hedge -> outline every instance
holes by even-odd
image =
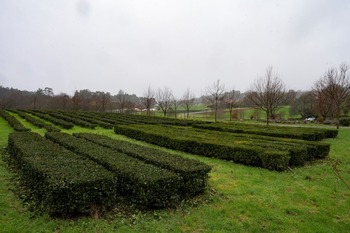
[[[114,116],[118,118],[130,120],[134,122],[135,123],[154,124],[174,125],[175,126],[190,126],[194,124],[206,124],[210,122],[187,119],[181,119],[164,117],[150,116],[139,115],[129,114],[113,114]]]
[[[129,126],[115,125],[115,132],[140,140],[173,149],[206,156],[230,160],[248,165],[266,167],[262,162],[262,158],[266,158],[266,154],[270,155],[279,154],[288,154],[280,161],[276,161],[276,170],[282,170],[287,168],[287,166],[298,166],[303,165],[306,161],[327,156],[329,152],[329,144],[325,143],[304,141],[302,140],[282,139],[264,136],[244,134],[236,134],[184,127],[167,126],[127,125]],[[269,165],[269,169],[273,169],[274,165]]]
[[[59,126],[65,129],[70,129],[74,127],[74,124],[71,123],[61,119],[59,119],[55,117],[49,115],[43,112],[40,112],[36,110],[37,111],[27,111],[30,113],[42,119],[49,121],[54,124],[54,125]]]
[[[63,114],[70,117],[77,118],[77,119],[85,121],[90,123],[94,125],[96,125],[106,129],[112,129],[114,124],[103,121],[91,116],[87,115],[83,113],[77,112],[60,112]]]
[[[240,133],[259,135],[278,137],[286,138],[299,139],[311,141],[317,141],[321,140],[325,138],[334,138],[338,135],[338,130],[334,129],[320,129],[304,127],[297,127],[275,126],[256,125],[251,124],[233,123],[215,123],[211,124],[197,124],[192,127],[198,128],[225,132]]]
[[[206,188],[208,173],[211,169],[210,166],[196,160],[188,159],[182,157],[178,155],[171,154],[166,152],[151,148],[138,145],[124,141],[116,140],[106,136],[94,134],[84,133],[80,133],[76,134],[73,134],[74,136],[88,140],[95,143],[112,149],[136,158],[159,167],[170,170],[177,173],[182,179],[183,183],[183,187],[181,188],[183,191],[183,195],[191,195],[196,194],[202,191]]]
[[[266,136],[250,134],[228,133],[217,132],[220,138],[228,137],[229,140],[233,140],[237,141],[246,145],[252,145],[259,146],[265,148],[273,148],[281,150],[289,150],[291,154],[291,158],[290,165],[303,165],[305,161],[308,161],[321,158],[325,158],[329,153],[331,144],[317,141],[311,141],[295,139],[281,138]],[[205,136],[214,133],[209,130],[196,129],[196,132],[200,133]]]
[[[119,124],[134,124],[135,122],[134,120],[126,118],[118,117],[122,115],[121,114],[111,113],[90,113],[91,115],[97,119],[110,123],[114,124],[112,125]]]
[[[106,209],[115,205],[116,201],[116,180],[114,174],[98,164],[75,154],[57,145],[35,133],[29,132],[14,132],[9,135],[8,144],[8,150],[13,161],[17,163],[19,173],[26,186],[31,192],[31,197],[35,204],[36,209],[54,216],[70,216],[78,214],[88,214],[99,209]]]
[[[52,125],[48,124],[42,120],[35,118],[24,112],[20,111],[16,111],[18,115],[32,124],[40,128],[44,128],[48,131],[59,132],[60,130],[60,129]]]
[[[49,115],[59,119],[64,120],[71,123],[75,125],[78,125],[82,127],[93,129],[98,125],[82,120],[72,117],[61,114],[63,113],[55,112],[48,112]]]
[[[111,121],[118,124],[118,123],[127,124],[141,124],[139,123],[146,124],[158,124],[169,125],[186,126],[190,126],[194,124],[205,124],[210,122],[194,120],[181,119],[164,117],[148,116],[130,114],[112,113],[88,113],[90,114],[102,121]]]
[[[162,207],[174,205],[180,200],[180,195],[181,179],[176,173],[148,164],[119,152],[117,152],[105,147],[97,145],[87,140],[63,133],[52,132],[48,132],[44,135],[49,139],[65,147],[98,163],[114,173],[117,180],[117,184],[116,188],[118,193],[126,197],[131,202],[141,206],[150,207]]]
[[[190,153],[222,159],[229,160],[247,165],[261,167],[273,170],[285,170],[290,165],[291,153],[286,150],[283,151],[272,148],[263,148],[258,146],[241,144],[232,141],[228,144],[220,143],[221,138],[216,135],[206,140],[202,140],[195,134],[193,132],[188,135],[187,136],[185,131],[192,129],[190,128],[151,126],[133,125],[135,126],[117,125],[115,127],[115,132],[139,140],[165,147]],[[175,130],[177,129],[182,129],[179,131]],[[306,156],[304,154],[299,156]]]
[[[7,112],[3,110],[0,110],[0,116],[2,117],[8,122],[10,126],[14,128],[14,130],[19,131],[30,131],[30,129],[23,126],[21,122],[17,120],[14,116],[11,115]]]
[[[350,117],[343,117],[339,119],[339,124],[342,126],[350,126]]]

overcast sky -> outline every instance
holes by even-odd
[[[218,78],[228,88],[246,91],[258,77],[264,75],[267,66],[272,66],[278,73],[288,89],[309,90],[313,84],[329,67],[336,66],[343,62],[350,64],[350,0],[344,0],[189,0],[67,0],[0,0],[0,85],[25,90],[35,91],[39,88],[52,87],[56,95],[62,92],[72,95],[75,90],[88,89],[92,91],[104,91],[116,94],[121,89],[130,94],[143,95],[149,85],[154,89],[169,87],[179,98],[187,87],[198,96]]]

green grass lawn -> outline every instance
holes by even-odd
[[[249,108],[234,108],[233,111],[233,116],[234,120],[250,120],[252,116],[256,120],[266,120],[266,114],[261,109]],[[278,116],[282,119],[296,118],[300,118],[302,116],[298,115],[291,115],[290,112],[290,106],[282,106],[277,112]],[[207,111],[201,110],[205,112],[199,112],[191,115],[190,117],[194,119],[212,120],[215,118],[214,117],[213,113],[206,112],[211,109],[206,109]],[[228,108],[223,111],[219,111],[218,117],[218,121],[226,121],[230,120],[230,116]]]
[[[167,209],[143,212],[126,213],[122,211],[116,211],[100,219],[85,218],[67,220],[57,219],[52,219],[47,216],[35,216],[25,209],[12,191],[13,187],[12,173],[8,171],[4,161],[0,159],[0,232],[165,232],[328,232],[350,232],[350,192],[345,183],[350,184],[350,158],[348,154],[350,147],[350,128],[341,129],[337,139],[327,139],[331,144],[331,150],[329,159],[318,161],[300,168],[296,168],[287,172],[277,172],[264,169],[244,166],[229,162],[182,153],[135,141],[119,135],[114,134],[113,130],[97,128],[93,130],[75,127],[71,130],[64,130],[64,132],[93,132],[137,143],[202,161],[212,166],[209,181],[209,188],[205,194],[181,205],[176,209]],[[0,145],[2,149],[7,143],[7,136],[12,130],[4,120],[0,117]],[[29,123],[20,121],[37,132],[44,133]],[[332,169],[336,165],[337,173]]]

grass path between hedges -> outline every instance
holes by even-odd
[[[0,159],[0,232],[128,232],[350,232],[350,191],[346,186],[344,182],[350,183],[350,157],[348,153],[350,146],[350,129],[341,129],[337,139],[327,139],[331,144],[330,158],[282,173],[263,169],[244,166],[229,162],[182,153],[139,142],[116,134],[112,131],[99,128],[92,130],[76,127],[71,130],[62,130],[69,133],[78,132],[93,132],[128,141],[179,154],[185,157],[197,159],[213,166],[210,175],[208,192],[197,203],[195,198],[190,205],[181,206],[177,209],[158,210],[146,213],[134,213],[126,218],[123,214],[115,213],[105,218],[99,219],[82,218],[77,220],[65,220],[51,219],[46,216],[34,216],[23,207],[11,190],[13,186],[11,179],[12,174],[8,171],[4,162]],[[0,145],[2,149],[7,143],[7,136],[12,130],[4,120],[0,117]],[[23,124],[36,132],[43,134],[42,130],[20,119]],[[331,165],[335,165],[340,178],[334,172]]]

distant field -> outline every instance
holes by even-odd
[[[233,111],[233,116],[234,120],[251,120],[252,118],[255,120],[265,120],[266,116],[266,115],[261,109],[247,108],[234,108]],[[211,110],[209,109],[198,109],[197,112],[195,111],[191,114],[191,118],[197,119],[212,120],[214,119],[213,114]],[[290,115],[290,111],[289,113],[290,106],[283,106],[277,113],[279,118],[283,119],[287,119],[292,118],[297,119],[301,117],[300,115]],[[228,120],[230,119],[230,115],[228,109],[219,111],[218,119],[221,120]]]
[[[332,146],[328,158],[309,162],[303,167],[298,167],[282,172],[272,171],[262,168],[246,166],[223,160],[199,156],[160,147],[131,139],[114,133],[113,129],[104,128],[97,126],[93,129],[75,125],[72,129],[61,129],[62,132],[71,133],[91,132],[134,143],[140,145],[204,162],[212,167],[209,177],[209,186],[205,193],[193,199],[183,202],[176,208],[132,212],[125,209],[117,209],[108,215],[98,219],[93,219],[89,217],[68,220],[51,218],[47,216],[35,216],[24,207],[12,191],[14,181],[4,161],[0,159],[0,223],[2,232],[151,232],[348,232],[350,228],[350,188],[350,157],[348,156],[350,136],[350,128],[341,128],[337,138],[322,140]],[[4,119],[0,117],[0,148],[6,147],[8,134],[13,130]],[[19,121],[26,127],[43,135],[46,131],[37,127],[14,114]],[[245,117],[252,113],[247,110]],[[179,124],[170,120],[169,124]]]

